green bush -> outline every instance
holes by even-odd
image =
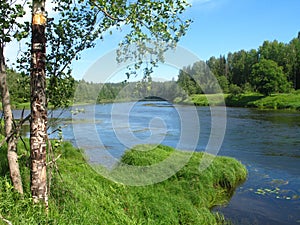
[[[229,87],[229,93],[232,93],[230,94],[235,95],[242,94],[243,92],[242,88],[235,84],[231,84]]]

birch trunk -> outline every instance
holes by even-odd
[[[4,52],[4,45],[0,40],[0,88],[2,100],[3,113],[4,117],[5,129],[5,135],[7,139],[7,155],[9,168],[10,172],[10,176],[14,187],[20,194],[23,194],[22,180],[21,178],[18,161],[17,148],[17,139],[15,134],[13,134],[13,116],[11,108],[10,100],[10,96],[7,81],[7,76],[5,64]]]
[[[46,87],[45,62],[46,58],[46,47],[45,30],[46,22],[45,1],[33,0],[32,27],[32,48],[31,77],[31,114],[30,135],[31,157],[31,190],[34,203],[40,202],[44,202],[47,208],[48,206],[47,180],[46,163],[46,156],[47,152],[46,148],[47,138],[47,104],[45,91]]]

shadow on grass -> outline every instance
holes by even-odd
[[[251,102],[252,103],[265,97],[262,95],[248,95],[242,94],[244,95],[230,95],[226,98],[225,99],[226,106],[233,107],[250,107],[252,106]]]

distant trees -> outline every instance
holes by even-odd
[[[232,93],[237,94],[242,92],[255,91],[268,95],[269,94],[283,92],[287,92],[293,89],[300,89],[300,31],[298,37],[293,39],[287,44],[282,43],[275,40],[271,42],[266,40],[258,49],[252,49],[248,51],[242,50],[232,53],[228,53],[226,57],[221,55],[219,58],[213,57],[206,61],[206,63],[218,81],[224,93]],[[194,94],[216,92],[213,88],[206,88],[210,85],[208,81],[203,80],[203,75],[199,77],[199,74],[203,74],[203,68],[198,67],[199,61],[194,64],[185,68],[179,72],[178,83],[189,94]],[[199,81],[202,85],[202,87],[199,86]]]
[[[300,31],[298,34],[298,37],[294,39],[289,43],[288,48],[288,69],[287,67],[288,75],[288,79],[293,82],[293,87],[296,89],[300,89]]]
[[[217,93],[222,92],[217,84],[217,80],[214,78],[212,73],[206,62],[200,61],[199,61],[190,66],[185,67],[181,70],[179,72],[178,80],[177,82],[181,88],[186,91],[188,95],[195,94],[199,94],[206,93],[208,94],[213,93]],[[213,67],[217,72],[222,71],[226,71],[222,69],[222,64],[220,64],[215,67]],[[217,64],[213,58],[211,63],[215,66]],[[221,76],[217,76],[215,77],[219,77]],[[225,75],[220,75],[223,76]]]
[[[76,81],[76,86],[78,89],[75,94],[74,98],[76,103],[86,103],[90,102],[97,103],[109,102],[118,101],[134,101],[144,99],[145,97],[154,96],[162,98],[171,102],[175,100],[175,98],[180,97],[184,98],[186,95],[185,91],[174,81],[156,82],[154,81],[148,82],[112,83],[107,83],[103,84],[88,82],[83,80],[79,81]]]
[[[52,90],[48,92],[48,103],[50,103],[52,107],[57,108],[66,106],[65,104],[68,100],[70,103],[73,101],[74,95],[75,79],[71,77],[61,78],[53,76],[54,77],[47,78],[47,90]],[[28,103],[30,100],[30,78],[27,74],[16,72],[16,70],[9,68],[6,69],[7,75],[7,81],[10,92],[10,98],[13,106],[19,103]],[[57,98],[64,98],[64,104],[59,104],[62,102]],[[56,94],[53,92],[56,91]]]
[[[11,69],[7,69],[7,80],[10,92],[11,92],[11,95],[10,95],[12,103],[22,103],[29,102],[30,100],[30,81],[28,76],[22,73],[17,73],[15,70]]]

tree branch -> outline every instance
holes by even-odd
[[[110,14],[104,9],[103,8],[102,6],[98,5],[96,1],[93,1],[93,2],[98,9],[102,12],[103,12],[104,15],[113,20],[120,22],[124,21],[127,19],[123,19],[115,17]]]
[[[59,154],[56,158],[51,160],[50,162],[46,163],[47,167],[49,165],[55,164],[53,163],[57,163],[56,162],[61,156],[61,154]]]
[[[26,118],[22,119],[22,117],[15,129],[0,142],[0,146],[1,148],[6,141],[7,143],[7,139],[8,141],[14,134],[18,134],[21,128],[25,121],[26,123],[27,119],[28,121],[31,115],[29,114]]]
[[[12,222],[6,219],[0,214],[0,219],[9,225],[12,225]]]
[[[124,19],[117,18],[108,13],[106,10],[99,8],[100,11],[104,13],[104,15],[113,20],[115,20],[119,22],[122,22],[126,20]]]

